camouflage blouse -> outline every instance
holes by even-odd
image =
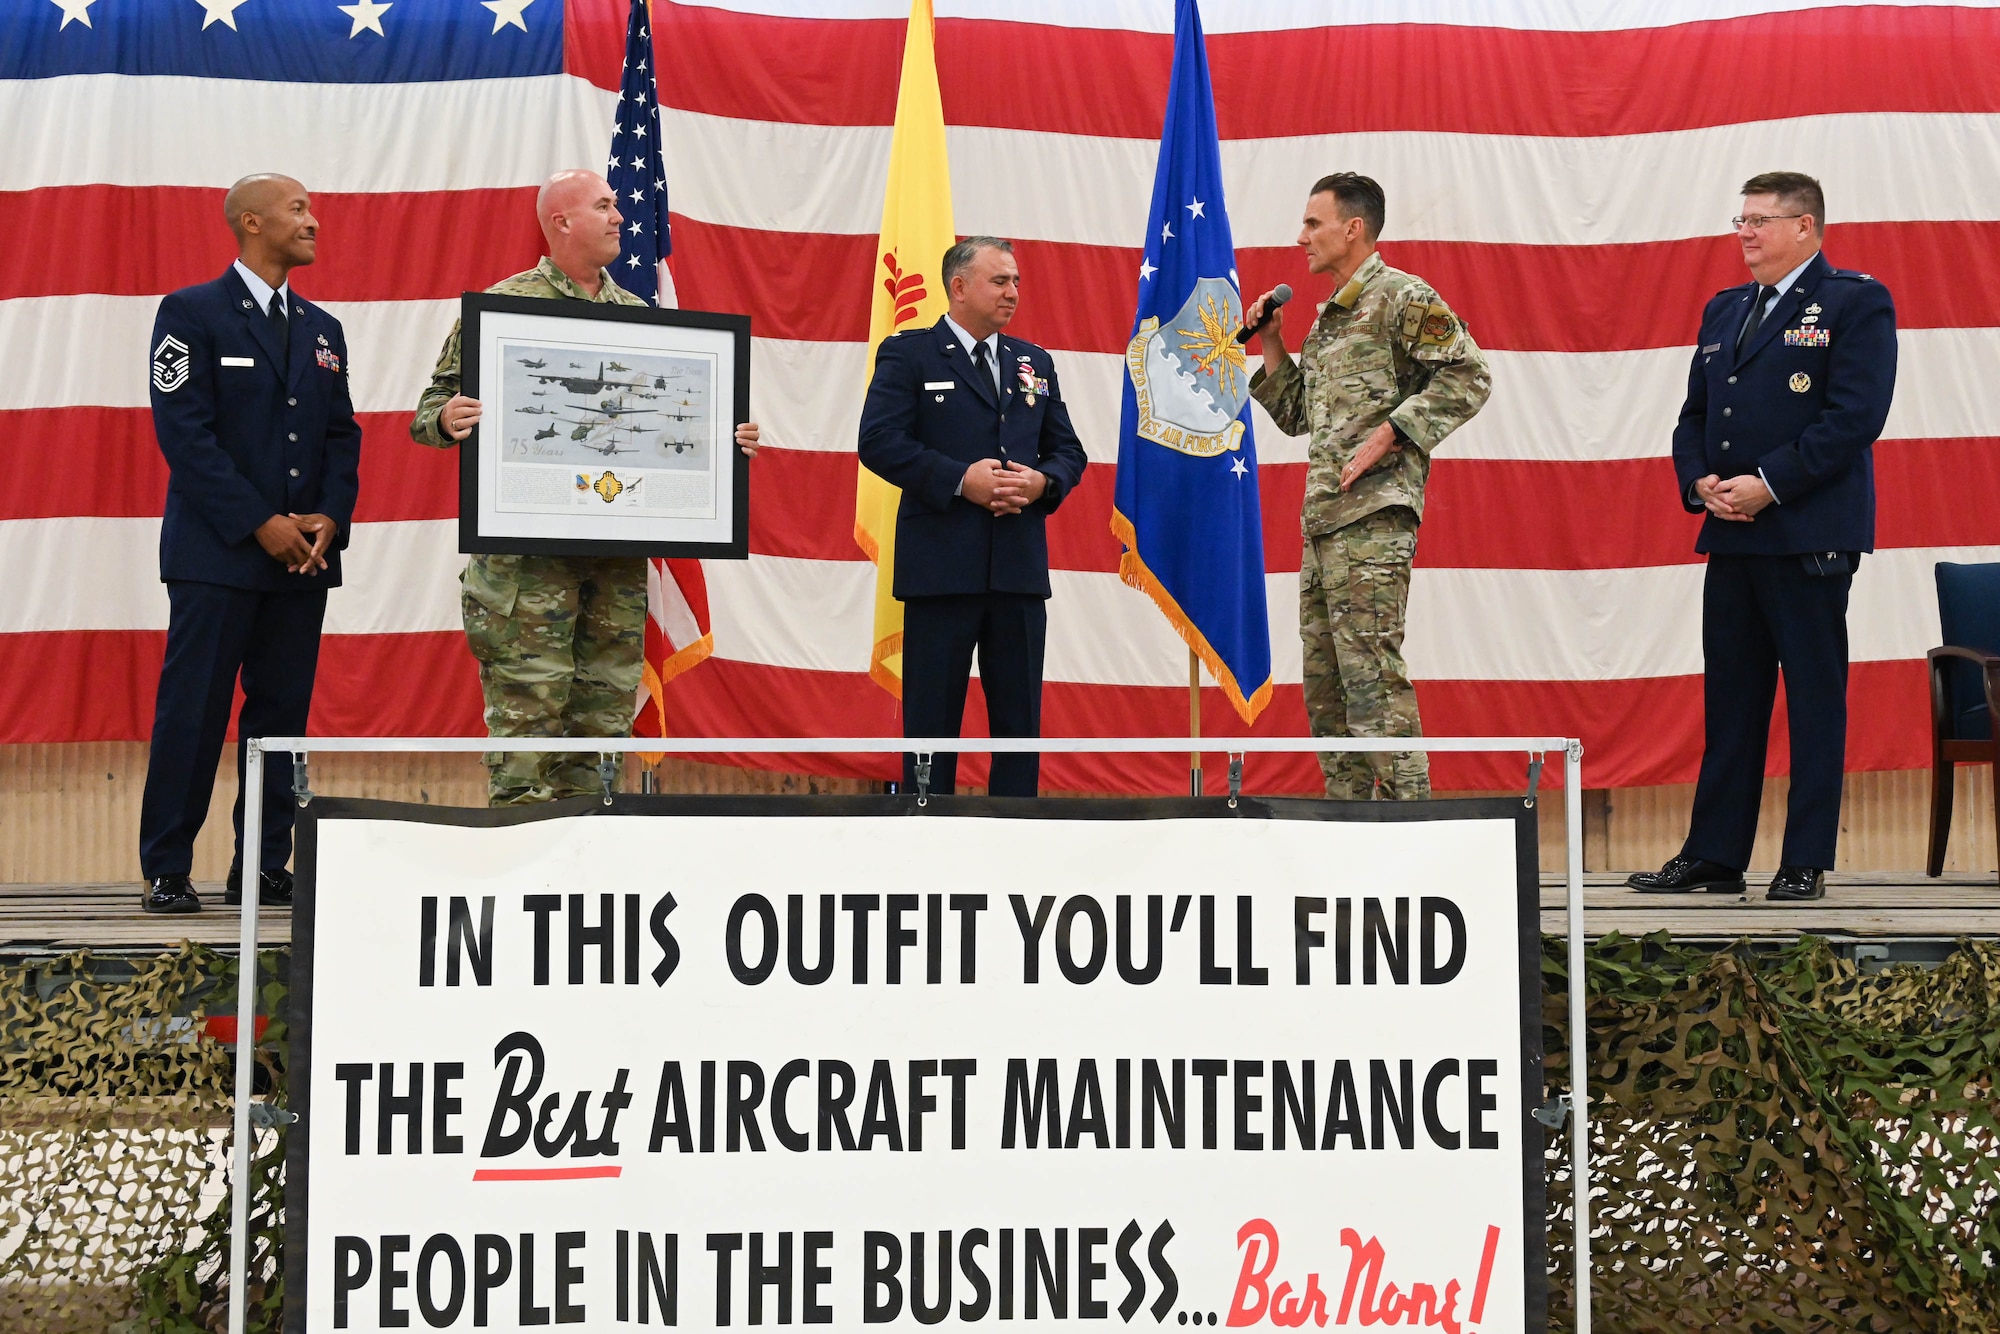
[[[1424,281],[1388,266],[1372,253],[1352,278],[1322,308],[1297,360],[1268,375],[1262,368],[1252,377],[1252,393],[1286,434],[1309,434],[1307,479],[1301,519],[1307,537],[1330,533],[1389,506],[1409,506],[1421,518],[1431,453],[1442,440],[1478,412],[1490,395],[1491,381],[1484,356],[1463,323]],[[1343,494],[1339,476],[1371,430],[1387,419],[1409,443],[1392,452]]]

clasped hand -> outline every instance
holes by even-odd
[[[964,475],[960,493],[965,499],[997,515],[1016,514],[1042,497],[1046,490],[1047,480],[1043,473],[1010,460],[1003,465],[999,460],[988,458],[973,464]]]
[[[320,514],[273,515],[255,531],[256,540],[269,555],[285,564],[287,572],[315,575],[328,567],[325,555],[338,535],[337,525],[327,516]]]
[[[1695,482],[1696,495],[1710,513],[1723,520],[1733,522],[1751,522],[1756,514],[1773,503],[1774,497],[1760,476],[1751,473],[1722,480],[1717,474],[1709,474]]]

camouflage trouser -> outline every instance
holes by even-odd
[[[479,663],[489,736],[630,736],[641,674],[647,593],[644,558],[473,555],[462,578],[464,623],[471,651]],[[487,752],[491,806],[526,804],[601,792],[596,753]]]
[[[1301,575],[1301,630],[1304,654],[1304,700],[1313,736],[1389,737],[1422,735],[1416,699],[1401,652],[1418,519],[1410,508],[1393,505],[1330,533],[1304,539]],[[1348,800],[1425,798],[1431,794],[1427,756],[1406,752],[1393,754],[1324,754],[1321,759],[1327,797]]]

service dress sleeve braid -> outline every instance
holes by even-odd
[[[1391,318],[1399,352],[1418,372],[1420,386],[1397,406],[1388,418],[1401,434],[1426,455],[1482,408],[1491,394],[1491,379],[1486,359],[1466,327],[1437,294],[1422,284],[1413,284],[1401,292],[1397,310]]]

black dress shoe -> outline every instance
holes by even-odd
[[[159,914],[180,914],[201,912],[203,905],[195,892],[187,875],[166,875],[151,878],[142,899],[144,912]]]
[[[1711,893],[1745,893],[1746,889],[1743,873],[1712,862],[1683,855],[1670,859],[1658,872],[1638,872],[1628,877],[1627,885],[1640,893],[1665,894],[1704,890]]]
[[[260,871],[259,880],[259,904],[265,906],[290,906],[293,902],[294,878],[287,869]],[[227,877],[224,895],[225,905],[240,905],[242,901],[240,868],[233,868]]]
[[[1777,901],[1809,901],[1822,899],[1825,895],[1824,870],[1800,866],[1782,866],[1774,877],[1767,891],[1766,899]]]

